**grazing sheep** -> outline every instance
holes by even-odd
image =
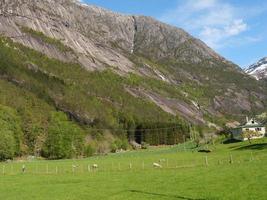
[[[157,163],[153,163],[153,167],[156,168],[162,168],[162,166],[161,165]]]
[[[72,164],[72,172],[74,173],[76,169],[77,167],[78,169],[78,165],[76,165]]]
[[[22,173],[25,173],[26,171],[26,167],[23,163],[22,169]]]
[[[98,165],[97,164],[93,164],[92,167],[93,169],[97,169],[98,167]]]
[[[73,163],[72,168],[74,169],[78,167],[78,165],[74,165]]]

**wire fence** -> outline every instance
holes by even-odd
[[[34,175],[42,175],[46,174],[48,175],[73,174],[77,174],[109,172],[136,172],[140,171],[181,169],[184,168],[193,168],[208,167],[225,166],[227,165],[232,166],[241,165],[251,163],[259,163],[267,161],[267,155],[264,153],[259,153],[255,154],[251,152],[245,155],[234,155],[230,154],[226,156],[212,156],[208,155],[199,156],[195,159],[183,159],[165,158],[159,159],[154,161],[149,159],[143,159],[128,161],[121,160],[117,158],[117,159],[113,161],[108,161],[97,159],[90,161],[85,160],[71,161],[72,160],[64,161],[38,161],[18,162],[0,163],[0,176],[9,175],[29,174]]]

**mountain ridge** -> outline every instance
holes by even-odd
[[[267,78],[267,57],[265,57],[261,59],[257,62],[251,65],[245,69],[245,72],[250,75],[254,77],[258,80],[262,79]]]
[[[168,28],[172,30],[173,34],[171,35],[180,35],[181,38],[174,37],[177,41],[180,39],[182,43],[189,39],[197,41],[198,40],[190,36],[184,30],[173,27],[157,21],[151,18],[142,16],[130,16],[118,14],[98,7],[92,6],[83,6],[79,3],[71,3],[77,1],[63,1],[55,2],[57,1],[44,1],[39,5],[45,4],[45,2],[51,3],[48,5],[44,5],[48,7],[46,8],[39,7],[39,9],[48,9],[41,11],[49,12],[53,11],[54,15],[60,16],[60,12],[68,16],[71,11],[63,8],[64,3],[70,3],[71,8],[80,10],[83,14],[81,19],[78,18],[79,25],[84,24],[79,27],[75,26],[76,22],[70,17],[64,16],[64,22],[62,18],[60,24],[59,30],[55,28],[59,25],[52,22],[52,27],[48,27],[50,30],[43,26],[40,27],[40,22],[49,23],[44,19],[40,19],[42,20],[36,22],[32,19],[34,23],[39,23],[39,27],[33,24],[27,24],[32,28],[42,32],[58,39],[62,39],[65,36],[73,32],[66,30],[73,27],[74,25],[73,29],[79,29],[83,35],[85,31],[87,35],[88,33],[87,29],[94,30],[97,28],[83,23],[88,19],[91,24],[101,23],[103,25],[105,22],[106,24],[102,30],[98,30],[97,32],[91,31],[90,38],[94,38],[95,33],[99,39],[99,35],[106,39],[111,40],[112,43],[115,43],[125,51],[131,52],[136,45],[134,44],[135,40],[135,30],[137,27],[135,23],[137,22],[139,24],[138,28],[142,29],[144,25],[156,23],[155,26],[164,29]],[[85,51],[91,50],[81,45],[84,40],[88,39],[81,36],[71,35],[72,38],[78,37],[79,39],[72,41],[72,39],[66,39],[69,41],[63,41],[66,45],[73,46],[80,54],[84,54],[80,59],[80,63],[86,67],[91,68],[95,67],[94,63],[91,62],[86,58],[88,55]],[[200,49],[202,53],[205,52],[204,54],[210,58],[214,57],[223,59],[216,53],[201,42],[194,43],[195,47]],[[113,62],[109,60],[102,60],[102,62],[105,62],[110,65],[114,65],[115,64],[120,66],[122,71],[124,70],[129,71],[131,67],[132,63],[128,61],[122,56],[120,62]],[[107,30],[114,30],[108,25],[111,24],[114,26],[114,24],[117,20],[119,25],[117,30],[121,30],[120,23],[124,24],[123,26],[127,27],[126,30],[129,29],[129,31],[116,32],[110,36],[104,35]],[[161,51],[157,53],[160,58],[160,54],[164,54],[164,51],[168,50],[167,47],[171,43],[166,40],[165,46]],[[90,20],[87,15],[88,13],[92,15],[91,19],[98,19],[97,16],[103,16],[108,15],[108,17],[104,17],[100,18],[100,21]],[[22,18],[27,16],[23,14],[22,10],[21,11],[17,10],[16,12],[22,12],[22,13],[13,13],[13,17],[15,17],[14,14]],[[29,0],[22,0],[20,1],[16,0],[26,7],[25,5],[33,2]],[[14,1],[13,4],[8,1],[7,2],[9,5],[9,11],[13,12],[12,11],[12,5],[15,5]],[[120,64],[122,61],[122,59],[125,59],[124,65],[126,65],[128,69],[123,68]],[[63,7],[61,11],[56,14],[55,6],[59,10],[59,6]],[[105,41],[101,41],[97,40],[103,45],[107,45]],[[14,27],[13,33],[17,31],[18,31],[17,27]],[[32,18],[36,18],[38,19],[38,15],[33,15]],[[40,1],[36,1],[36,9],[38,9],[38,2]],[[25,42],[24,45],[28,45],[34,48],[34,45],[31,46]],[[89,56],[95,53],[89,51]],[[116,57],[116,55],[109,55],[109,57]],[[109,20],[103,22],[102,18]],[[5,28],[1,27],[3,31],[1,32],[5,32]],[[64,34],[60,36],[59,32],[63,32]],[[6,34],[11,34],[7,29]],[[93,45],[89,40],[88,45]],[[51,2],[56,3],[53,6]],[[196,61],[200,60],[195,58],[194,60]],[[89,62],[91,66],[85,63]],[[21,32],[16,35],[21,35]],[[139,23],[146,23],[143,25]],[[124,42],[117,42],[121,40]],[[28,9],[25,8],[24,12]],[[189,57],[188,54],[186,60]],[[35,47],[36,48],[38,51],[38,47]],[[100,58],[96,56],[92,56],[95,57]],[[49,19],[49,16],[46,17]],[[79,13],[78,11],[75,13]],[[114,17],[116,18],[114,21]],[[29,13],[31,12],[27,11]],[[201,50],[202,49],[206,51]]]
[[[66,0],[57,1],[49,0],[44,1],[18,0],[15,1],[5,0],[2,9],[3,16],[0,27],[4,35],[13,39],[14,41],[43,53],[49,57],[58,59],[64,62],[74,62],[84,67],[89,71],[110,69],[120,75],[126,76],[130,73],[160,80],[171,84],[178,85],[183,82],[192,81],[198,84],[210,78],[202,76],[201,72],[192,76],[191,72],[188,73],[188,69],[198,65],[205,65],[216,68],[220,65],[224,65],[221,70],[235,71],[237,73],[243,73],[237,66],[226,60],[215,52],[201,41],[191,36],[183,30],[158,21],[150,17],[122,15],[99,7],[88,5],[84,5],[78,1]],[[170,67],[170,65],[190,65],[186,68],[180,67]],[[164,69],[158,67],[156,63],[169,67]],[[22,36],[24,37],[12,37],[12,35]],[[49,38],[55,38],[51,41]]]

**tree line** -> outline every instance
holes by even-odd
[[[53,111],[51,112],[45,127],[41,127],[35,124],[31,124],[27,126],[24,125],[22,120],[15,109],[5,106],[0,105],[0,160],[12,159],[16,157],[27,155],[32,155],[41,156],[48,159],[60,159],[80,157],[84,157],[92,155],[95,151],[91,145],[87,143],[86,139],[87,135],[91,135],[96,136],[93,138],[97,140],[96,134],[101,135],[105,130],[100,129],[99,125],[92,127],[84,127],[69,119],[65,113],[57,111]],[[135,141],[139,143],[146,143],[150,145],[171,145],[183,142],[185,137],[189,137],[190,131],[190,125],[183,121],[176,119],[172,121],[162,122],[151,122],[130,120],[123,116],[120,116],[119,122],[121,125],[119,129],[112,129],[108,130],[116,139],[110,145],[110,150],[115,151],[118,149],[128,149],[130,141]],[[29,150],[32,146],[33,150]]]

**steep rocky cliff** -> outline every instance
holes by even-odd
[[[127,16],[111,12],[97,7],[80,4],[76,2],[68,0],[58,1],[19,0],[13,1],[9,0],[1,1],[1,33],[22,44],[56,58],[65,61],[76,61],[88,69],[103,69],[103,64],[116,68],[122,72],[138,72],[134,66],[135,64],[129,60],[127,54],[138,53],[143,54],[157,60],[166,58],[178,61],[183,61],[197,63],[207,59],[216,59],[224,62],[222,58],[200,41],[192,37],[184,31],[157,21],[149,17],[135,16]],[[45,45],[35,38],[23,31],[20,27],[27,27],[45,34],[46,36],[60,40],[63,44],[73,49],[75,52],[60,52]]]

